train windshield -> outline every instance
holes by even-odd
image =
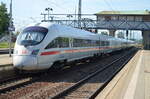
[[[25,29],[24,29],[23,33],[20,34],[17,40],[18,42],[18,44],[26,46],[31,46],[39,44],[44,38],[46,35],[48,31],[49,30],[43,27],[35,26],[33,27],[29,27]]]

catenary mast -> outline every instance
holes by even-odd
[[[81,10],[82,2],[83,1],[79,0],[78,11],[78,27],[81,28]]]

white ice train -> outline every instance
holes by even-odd
[[[45,70],[55,66],[56,66],[57,69],[57,65],[53,65],[56,63],[61,63],[68,62],[84,58],[102,54],[105,53],[109,53],[113,51],[122,49],[133,46],[134,42],[128,40],[111,37],[98,34],[95,34],[87,31],[74,28],[60,25],[51,23],[47,23],[43,22],[41,23],[40,23],[29,26],[23,30],[23,32],[19,34],[15,45],[13,59],[13,64],[16,69],[28,71],[32,71]]]

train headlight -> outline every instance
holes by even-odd
[[[14,54],[18,54],[18,50],[14,50]]]
[[[37,55],[39,51],[39,49],[35,49],[37,50],[33,50],[31,54],[33,55]]]

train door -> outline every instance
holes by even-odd
[[[100,43],[101,40],[99,35],[98,47],[99,45],[98,49],[99,47],[99,56],[101,53],[101,41]]]
[[[72,55],[71,55],[73,60],[80,58],[79,55],[80,57],[80,52],[81,46],[82,44],[80,43],[82,43],[81,40],[82,39],[74,38],[72,40],[72,49],[71,47],[72,51]]]
[[[69,48],[67,52],[68,54],[68,60],[72,60],[73,58],[73,38],[69,38]]]

